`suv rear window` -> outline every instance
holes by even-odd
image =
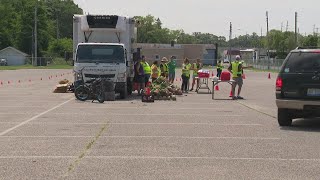
[[[320,71],[320,53],[316,52],[295,52],[291,53],[284,67],[283,72],[287,73],[304,72],[311,72]]]

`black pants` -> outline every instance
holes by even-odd
[[[222,71],[221,69],[217,69],[217,77],[219,77],[220,78]]]
[[[180,76],[182,77],[182,83],[181,90],[183,91],[187,91],[188,90],[188,86],[190,77],[188,77],[184,75]]]

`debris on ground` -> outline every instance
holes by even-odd
[[[70,91],[67,91],[71,88],[69,87],[73,84],[70,82],[68,81],[70,80],[64,79],[62,80],[60,80],[58,85],[56,85],[56,87],[54,91],[52,92],[55,93],[67,93]]]

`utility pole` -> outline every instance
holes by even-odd
[[[229,61],[231,64],[231,49],[232,51],[231,46],[232,32],[232,24],[230,21],[230,26],[229,39]]]
[[[281,32],[283,32],[283,22],[281,22]]]
[[[269,15],[267,10],[266,12],[266,16],[267,30],[267,50],[268,64],[268,71],[270,68],[270,62],[269,47],[270,47],[269,44],[270,43],[269,40]]]
[[[313,34],[315,37],[315,32],[316,26],[314,23],[313,28]]]
[[[298,45],[297,42],[297,36],[298,38],[297,34],[298,35],[297,31],[297,27],[298,19],[297,21],[298,15],[297,11],[296,13],[295,11],[295,45],[297,46]]]
[[[287,21],[286,28],[286,32],[288,32],[288,26],[289,28],[288,19]]]
[[[34,43],[35,52],[34,54],[35,62],[33,62],[34,67],[36,64],[37,66],[37,3],[36,1],[35,10],[35,16],[34,20],[35,18],[34,31],[34,35],[35,45]]]
[[[60,38],[59,33],[59,23],[58,16],[56,22],[57,20],[56,24],[57,22],[57,33],[56,31],[57,35],[57,39],[59,39]]]

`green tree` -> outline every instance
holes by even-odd
[[[56,57],[56,56],[60,57],[64,57],[64,53],[67,52],[72,52],[72,49],[73,43],[72,39],[68,38],[64,38],[60,39],[52,40],[49,45],[48,51],[48,55]]]
[[[318,42],[319,38],[316,36],[312,35],[308,35],[308,36],[304,38],[303,42],[303,46],[310,47],[316,47],[318,46]]]

